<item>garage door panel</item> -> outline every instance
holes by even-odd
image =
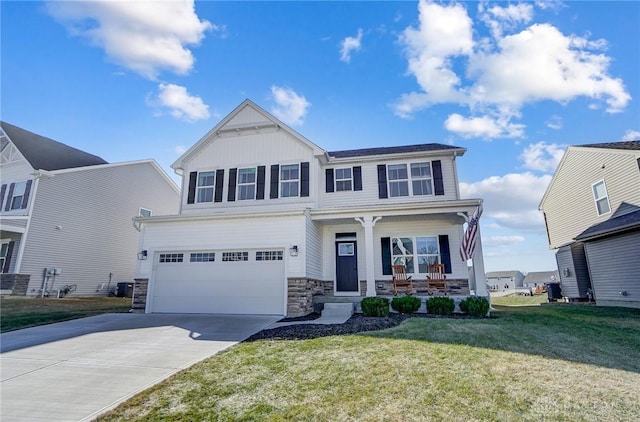
[[[222,262],[218,260],[223,254],[216,254],[216,262],[189,262],[189,252],[184,252],[184,262],[175,263],[157,262],[154,270],[152,308],[153,312],[194,313],[264,314],[283,315],[285,303],[285,281],[284,261],[256,261],[254,252],[250,253],[250,260],[244,261]]]

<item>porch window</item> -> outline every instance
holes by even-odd
[[[335,179],[336,191],[352,191],[352,168],[336,168],[335,171]]]
[[[9,246],[9,241],[2,241],[1,245],[0,246],[0,271],[3,271],[7,257]]]
[[[12,198],[10,198],[11,203],[10,210],[17,209],[21,209],[22,207],[23,198],[25,194],[26,188],[26,182],[20,182],[16,183],[13,191]]]
[[[391,238],[392,254],[392,261],[394,265],[405,264],[407,273],[417,273],[424,274],[428,273],[428,265],[433,264],[440,263],[439,244],[437,236],[430,236],[428,237],[397,237]],[[417,261],[417,269],[415,264]]]
[[[209,171],[207,172],[198,172],[197,193],[197,203],[206,202],[213,202],[214,186],[214,171]]]
[[[594,198],[596,204],[598,215],[608,214],[611,211],[608,199],[608,195],[604,179],[592,185]]]
[[[256,185],[256,176],[257,170],[254,166],[253,168],[244,168],[238,170],[238,200],[244,200],[255,199]]]
[[[407,168],[406,164],[397,164],[393,165],[389,165],[388,168],[389,194],[392,197],[409,196],[409,192],[408,175]]]
[[[299,189],[300,173],[298,164],[293,164],[291,165],[282,165],[280,168],[280,197],[297,197],[299,194]]]

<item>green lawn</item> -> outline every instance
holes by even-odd
[[[392,329],[355,335],[327,337],[301,341],[262,341],[240,344],[185,371],[133,398],[99,420],[104,421],[283,421],[287,420],[348,421],[628,421],[640,419],[640,310],[574,305],[558,306],[498,307],[492,319],[414,318]]]
[[[4,332],[39,325],[96,315],[104,313],[121,312],[128,312],[131,308],[131,298],[102,297],[90,298],[35,298],[11,296],[0,296],[0,331]]]
[[[530,306],[539,305],[543,303],[548,303],[548,297],[546,293],[542,295],[526,296],[512,294],[507,296],[499,297],[492,297],[491,300],[492,305],[505,306]]]

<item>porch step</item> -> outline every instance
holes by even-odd
[[[325,303],[324,308],[321,315],[323,317],[333,317],[346,316],[350,317],[353,313],[354,307],[353,303]]]

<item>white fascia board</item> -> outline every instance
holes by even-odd
[[[134,217],[133,221],[137,223],[160,223],[169,221],[174,222],[194,221],[213,220],[243,219],[250,218],[290,217],[291,216],[304,216],[306,210],[289,210],[287,211],[250,212],[225,212],[205,214],[183,215],[168,215],[145,217]]]
[[[427,157],[431,158],[436,157],[453,157],[462,156],[466,150],[466,149],[461,148],[456,150],[445,150],[423,151],[386,154],[365,155],[352,157],[336,158],[329,156],[327,165],[349,163],[374,162],[379,162],[381,163],[389,161],[413,159]]]
[[[364,207],[340,207],[328,209],[321,209],[309,210],[312,220],[329,220],[356,217],[364,215],[387,216],[419,215],[430,214],[452,213],[465,212],[470,213],[475,211],[476,207],[482,204],[482,199],[471,199],[403,204],[395,204]]]

